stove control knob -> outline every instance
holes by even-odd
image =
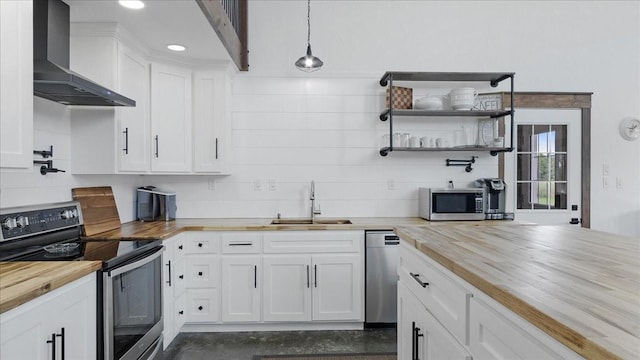
[[[7,230],[11,230],[15,228],[17,226],[15,218],[8,218],[8,217],[2,220],[2,227]]]
[[[18,216],[15,220],[18,227],[22,228],[27,226],[29,225],[29,221],[27,217],[22,216]]]
[[[75,211],[71,210],[65,210],[60,213],[60,217],[63,219],[71,219],[76,217],[77,215],[77,213]]]

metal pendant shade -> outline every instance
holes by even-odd
[[[310,0],[308,0],[308,8],[307,23],[308,27],[307,40],[307,46],[306,55],[298,59],[295,63],[295,65],[299,70],[307,72],[313,72],[319,70],[324,64],[322,60],[317,57],[313,56],[311,49],[310,42]]]

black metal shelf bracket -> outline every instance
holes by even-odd
[[[470,160],[449,159],[446,159],[446,166],[465,166],[465,170],[466,172],[470,172],[473,170],[472,165],[477,157],[478,156],[472,156]]]

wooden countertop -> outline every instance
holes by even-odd
[[[100,269],[103,263],[99,261],[44,261],[40,262],[0,262],[0,313],[3,313],[77,279]]]
[[[509,225],[515,223],[511,221],[477,221],[473,222],[463,221],[432,222],[419,218],[412,217],[394,218],[349,218],[353,224],[329,225],[324,224],[302,225],[271,225],[272,218],[240,218],[178,219],[167,222],[162,221],[150,222],[141,222],[135,221],[122,224],[121,228],[85,237],[90,241],[141,240],[166,239],[184,231],[267,231],[320,230],[390,230],[397,226],[437,226],[457,224],[462,225],[486,226],[491,225]]]
[[[573,226],[481,226],[401,226],[394,228],[397,235],[440,264],[587,359],[640,359],[640,239],[615,235]]]

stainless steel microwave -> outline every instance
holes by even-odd
[[[419,215],[421,218],[433,221],[466,220],[484,220],[485,216],[483,206],[484,193],[482,188],[439,189],[437,188],[419,188]]]

